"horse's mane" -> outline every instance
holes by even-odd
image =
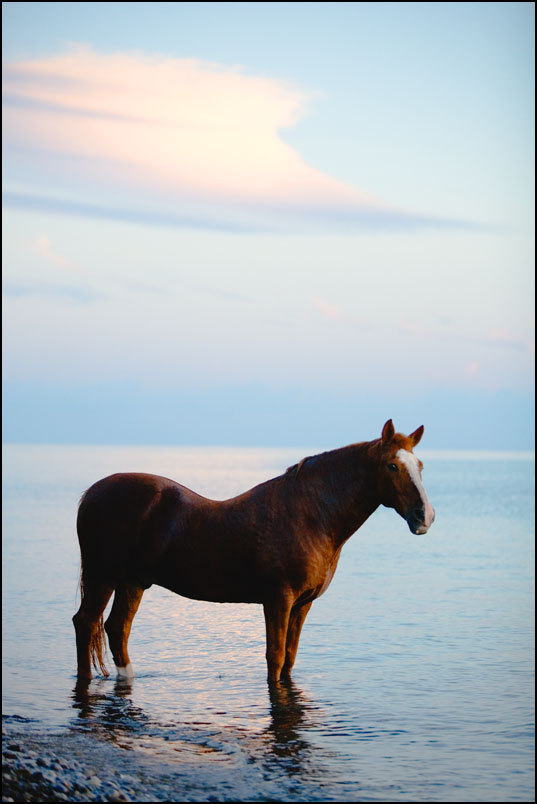
[[[367,478],[372,473],[380,438],[374,441],[357,443],[306,457],[290,467],[281,475],[267,484],[278,483],[290,507],[298,506],[298,510],[307,510],[316,521],[321,530],[325,521],[327,528],[335,513],[339,511],[344,518],[349,508],[349,495],[358,503],[362,490],[367,489]]]
[[[307,456],[297,463],[287,468],[285,474],[292,474],[290,473],[298,474],[298,473],[306,461],[307,461],[312,457],[316,457],[314,456]]]
[[[370,452],[379,441],[377,438],[376,440],[368,442],[361,442],[342,447],[305,457],[297,463],[287,468],[283,476],[297,476],[305,466],[313,469],[314,465],[328,469],[333,468],[341,464],[345,465],[347,463],[346,458],[355,458],[360,455]]]

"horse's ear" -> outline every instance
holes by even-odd
[[[412,442],[414,447],[418,444],[422,437],[424,431],[424,427],[422,424],[420,427],[416,429],[413,433],[409,435],[409,438]]]
[[[395,432],[392,420],[390,418],[385,424],[382,431],[382,441],[386,443],[390,442],[393,438]]]

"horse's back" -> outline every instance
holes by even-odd
[[[97,509],[111,516],[118,515],[124,516],[125,508],[132,513],[140,514],[149,505],[165,493],[176,497],[178,501],[190,502],[204,499],[186,487],[166,477],[144,473],[115,473],[99,480],[86,490],[82,496],[79,507],[79,517],[88,511]]]

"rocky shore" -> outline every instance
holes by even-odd
[[[188,773],[169,772],[135,752],[122,749],[112,743],[102,742],[89,735],[69,731],[53,734],[22,730],[11,724],[4,723],[2,729],[2,802],[96,801],[155,802],[164,801],[215,801],[226,800],[210,792],[210,781],[206,779],[190,779]]]

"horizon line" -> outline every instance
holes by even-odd
[[[325,447],[321,445],[314,446],[305,444],[233,444],[172,443],[136,442],[66,442],[2,441],[2,447],[22,446],[35,447],[60,447],[127,448],[176,449],[223,450],[233,449],[238,450],[306,450],[330,451],[341,447]],[[488,449],[474,448],[455,448],[430,447],[421,449],[416,447],[418,453],[429,459],[456,459],[460,457],[471,459],[492,459],[496,456],[516,460],[535,460],[535,450],[505,449],[492,448]],[[340,446],[349,446],[345,444]]]

